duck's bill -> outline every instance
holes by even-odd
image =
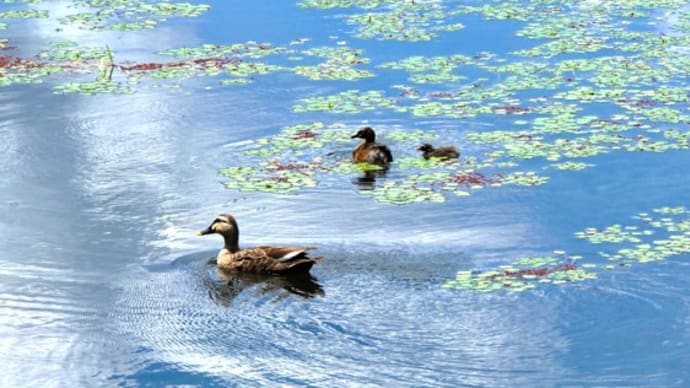
[[[201,230],[196,233],[198,237],[199,236],[202,236],[214,233],[211,229],[210,227],[204,230]]]
[[[351,136],[351,139],[358,138],[359,136],[359,134],[355,134]]]

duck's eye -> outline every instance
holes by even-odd
[[[221,223],[226,222],[222,219],[217,218],[217,219],[214,220],[213,223]]]

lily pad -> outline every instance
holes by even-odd
[[[482,271],[458,271],[455,279],[444,282],[444,288],[482,292],[493,292],[503,290],[510,292],[520,292],[535,288],[543,284],[564,284],[570,282],[579,282],[598,278],[596,274],[588,271],[583,267],[567,261],[562,263],[563,257],[526,257],[509,264],[493,269]]]
[[[45,10],[27,9],[25,10],[14,10],[4,11],[0,12],[0,19],[21,19],[44,18],[48,18],[48,11]]]
[[[99,80],[91,82],[68,82],[57,85],[53,89],[54,94],[80,94],[84,95],[105,94],[128,94],[133,92],[129,87],[118,82],[114,82],[109,80]]]
[[[361,92],[358,90],[350,90],[330,96],[311,97],[298,100],[293,107],[293,111],[300,112],[323,111],[333,113],[348,113],[352,114],[366,111],[370,111],[393,106],[395,102],[394,99],[385,97],[382,91],[371,91]]]
[[[210,5],[181,2],[176,3],[164,1],[150,2],[142,0],[119,0],[115,1],[101,0],[81,0],[74,2],[78,7],[93,9],[89,12],[84,12],[68,15],[60,20],[65,24],[77,25],[84,29],[93,30],[133,31],[154,28],[160,23],[171,17],[196,17],[201,15],[209,9]]]

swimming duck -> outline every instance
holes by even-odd
[[[312,266],[323,257],[309,258],[306,252],[316,247],[284,247],[262,246],[252,248],[240,249],[238,244],[239,236],[239,231],[237,223],[233,216],[229,214],[220,214],[213,221],[208,228],[197,233],[200,236],[217,233],[223,236],[225,244],[218,254],[216,261],[219,268],[226,271],[234,271],[252,273],[281,273],[285,274],[308,273]]]
[[[365,139],[353,150],[352,159],[355,163],[365,162],[373,164],[384,165],[394,161],[388,146],[375,142],[375,131],[370,127],[363,127],[354,135],[350,138],[358,138]]]
[[[456,148],[451,146],[445,147],[434,148],[431,144],[426,143],[416,149],[421,152],[422,150],[424,159],[428,160],[432,157],[436,157],[446,159],[456,159],[459,157],[459,153]]]

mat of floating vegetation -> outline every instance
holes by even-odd
[[[290,72],[315,80],[338,80],[351,81],[374,76],[371,72],[356,67],[369,63],[369,59],[363,56],[363,51],[344,47],[319,47],[299,49],[292,47],[275,45],[268,43],[251,42],[224,45],[206,44],[196,47],[185,47],[167,50],[159,53],[159,55],[176,58],[171,62],[123,64],[118,68],[126,73],[132,83],[147,78],[172,79],[220,76],[219,84],[224,85],[244,85],[252,82],[256,76],[265,75],[278,72]],[[314,65],[300,65],[307,58],[317,58],[323,61]],[[265,57],[273,57],[277,64],[266,63]]]
[[[82,0],[74,2],[75,13],[66,16],[59,20],[64,24],[75,25],[88,30],[104,30],[127,31],[153,29],[160,23],[174,17],[198,17],[210,9],[210,5],[184,2],[129,0],[108,1],[104,0]]]
[[[616,224],[601,228],[591,227],[575,233],[575,237],[601,247],[598,256],[607,262],[595,261],[597,257],[568,256],[564,251],[556,250],[552,256],[523,258],[513,263],[486,270],[477,271],[467,270],[459,271],[455,279],[444,282],[444,287],[452,289],[488,292],[501,290],[514,291],[523,291],[534,288],[542,284],[563,284],[568,282],[594,279],[598,278],[597,271],[631,267],[635,265],[666,260],[674,256],[690,254],[690,211],[685,206],[665,207],[653,209],[651,213],[641,213],[633,217],[637,221],[637,225],[626,225]]]
[[[327,174],[354,175],[368,171],[382,170],[380,166],[365,164],[352,164],[348,158],[336,157],[327,158],[322,155],[334,154],[328,151],[344,147],[351,149],[356,142],[350,138],[353,130],[341,123],[325,124],[321,122],[284,127],[277,135],[256,140],[253,145],[246,150],[245,154],[257,168],[233,166],[220,169],[220,174],[230,180],[225,184],[229,188],[244,191],[252,191],[278,193],[290,193],[302,189],[316,186],[320,176]],[[392,131],[380,134],[385,138],[408,144],[408,148],[434,135],[418,130],[416,131]]]
[[[428,41],[437,37],[443,32],[460,30],[464,27],[461,23],[452,20],[454,16],[442,2],[361,0],[354,1],[346,0],[333,1],[329,0],[303,0],[298,3],[300,7],[317,9],[350,8],[367,11],[346,15],[346,23],[355,27],[354,34],[357,38],[368,39],[409,41]]]
[[[71,76],[79,81],[69,81],[58,84],[53,90],[55,94],[76,93],[87,94],[110,93],[128,93],[132,91],[120,82],[111,80],[113,64],[113,54],[107,46],[101,47],[80,47],[74,42],[63,41],[52,43],[49,48],[28,59],[10,55],[0,56],[0,86],[7,86],[15,84],[41,83],[51,76]],[[90,76],[91,80],[83,81],[81,80]]]
[[[478,118],[493,121],[490,116],[507,116],[512,118],[504,129],[467,135],[478,143],[497,147],[491,156],[502,160],[497,163],[516,163],[528,159],[546,159],[545,166],[558,170],[581,171],[595,164],[580,160],[615,151],[663,152],[688,149],[689,132],[684,128],[690,117],[687,113],[689,97],[688,73],[682,69],[690,60],[682,50],[690,41],[690,18],[671,19],[673,34],[665,34],[643,27],[668,19],[669,15],[688,14],[678,11],[685,3],[678,1],[624,2],[593,4],[586,7],[574,6],[565,1],[543,2],[526,0],[497,2],[492,4],[469,6],[454,2],[444,3],[448,16],[479,14],[489,22],[522,21],[515,37],[525,40],[542,39],[531,48],[503,54],[484,52],[471,55],[460,53],[443,56],[414,56],[378,65],[379,70],[408,72],[411,85],[392,85],[391,91],[354,89],[335,94],[315,96],[299,100],[292,108],[297,112],[325,112],[337,114],[356,114],[369,111],[385,111],[406,113],[420,117]],[[300,6],[314,8],[390,11],[395,8],[386,1],[315,1],[301,1]],[[488,73],[486,78],[467,80],[465,74]],[[609,113],[601,117],[602,105]],[[392,187],[395,197],[399,191]]]
[[[85,83],[81,80],[67,80],[57,92],[62,93],[66,90],[78,93],[85,89],[90,92],[81,94],[135,92],[141,83],[148,81],[166,81],[177,88],[179,80],[206,77],[215,77],[220,85],[245,85],[253,82],[256,77],[278,72],[290,72],[315,80],[339,80],[350,81],[373,76],[371,72],[356,67],[368,63],[369,59],[363,56],[362,51],[340,46],[336,48],[321,47],[298,49],[263,43],[250,42],[225,45],[206,44],[196,47],[171,49],[159,53],[167,61],[139,63],[116,61],[116,54],[108,46],[98,47],[80,47],[74,42],[53,42],[49,48],[28,59],[17,57],[15,63],[4,61],[2,66],[9,71],[0,72],[0,85],[10,85],[15,83],[40,82],[47,76],[59,72],[65,78],[92,74],[94,79],[87,81],[84,87],[76,88],[76,84]],[[288,57],[294,54],[305,55],[293,64],[276,65],[259,60],[268,56],[281,57],[283,62],[289,62]],[[313,65],[300,65],[307,58],[317,58],[323,62]],[[19,66],[19,62],[32,63],[32,66]],[[105,77],[110,83],[103,82]]]
[[[451,289],[466,290],[481,292],[489,292],[501,290],[516,292],[532,289],[544,284],[552,284],[557,285],[572,282],[579,282],[598,278],[596,274],[587,270],[578,265],[569,257],[563,253],[559,255],[539,257],[530,257],[522,258],[510,264],[500,266],[494,269],[483,271],[459,271],[454,279],[444,283],[443,287]]]
[[[614,252],[600,252],[601,255],[611,261],[635,262],[642,263],[664,260],[672,256],[690,253],[690,214],[685,207],[662,207],[654,210],[650,213],[641,213],[634,217],[639,223],[635,225],[624,225],[617,224],[601,228],[592,227],[580,232],[576,233],[576,237],[584,239],[594,244],[600,244],[614,247]]]
[[[63,25],[75,25],[88,30],[102,30],[131,31],[151,29],[170,18],[179,17],[198,17],[210,9],[210,5],[181,2],[132,0],[119,0],[115,1],[103,0],[78,0],[69,5],[75,11],[59,19]],[[35,9],[21,9],[0,12],[0,19],[15,19],[48,18],[49,14],[47,10]],[[40,3],[40,0],[20,1],[11,1],[5,0],[4,3]],[[5,25],[0,25],[1,30]]]
[[[346,114],[387,111],[417,117],[475,118],[503,123],[496,130],[468,133],[467,138],[488,149],[478,159],[493,159],[491,167],[475,171],[490,176],[503,173],[501,184],[540,185],[549,180],[541,171],[578,171],[595,166],[585,159],[612,152],[662,152],[688,149],[688,76],[689,59],[682,49],[690,42],[690,21],[681,1],[619,2],[575,6],[565,1],[516,0],[469,6],[458,2],[409,2],[357,0],[303,0],[298,6],[345,13],[345,22],[354,27],[353,34],[361,38],[409,40],[441,39],[446,34],[461,35],[459,19],[480,16],[486,23],[519,22],[514,38],[530,47],[512,52],[453,53],[446,55],[405,57],[379,64],[371,63],[362,50],[348,47],[304,46],[308,39],[296,39],[283,46],[266,43],[212,44],[175,48],[160,53],[166,60],[149,63],[117,62],[101,48],[53,47],[33,58],[3,57],[0,68],[0,85],[41,82],[48,76],[72,77],[56,87],[55,93],[135,93],[141,81],[152,80],[177,85],[180,79],[211,77],[221,85],[248,85],[260,76],[286,71],[313,80],[344,80],[355,82],[377,75],[371,71],[406,72],[411,85],[391,85],[390,90],[351,88],[334,94],[305,96],[292,103],[295,112]],[[133,0],[75,2],[75,14],[62,20],[95,29],[152,27],[172,16],[197,16],[207,11],[207,5]],[[449,194],[429,186],[424,172],[398,183],[413,190],[402,194],[394,184],[366,194],[381,200],[395,202],[440,201]],[[49,17],[42,10],[12,10],[1,13],[3,19]],[[668,35],[644,26],[670,22]],[[534,168],[534,161],[542,161],[548,170]],[[401,161],[401,168],[418,168],[407,161]],[[472,190],[454,190],[459,195],[468,195]],[[484,74],[481,78],[468,79],[467,74]],[[530,171],[522,167],[524,160],[530,160]]]
[[[400,156],[385,170],[380,166],[363,163],[353,164],[349,159],[350,151],[356,143],[350,137],[354,130],[340,123],[326,124],[319,122],[285,127],[276,135],[256,140],[244,153],[250,159],[241,166],[233,166],[220,169],[220,174],[228,180],[226,186],[234,190],[279,193],[295,193],[301,189],[348,180],[342,178],[334,179],[323,179],[327,175],[355,178],[366,172],[381,171],[379,182],[357,191],[363,195],[369,196],[380,202],[401,205],[423,202],[444,202],[448,196],[455,197],[469,196],[474,191],[488,187],[498,187],[506,185],[534,186],[546,183],[549,178],[532,171],[518,171],[513,168],[517,165],[505,163],[497,164],[491,159],[480,161],[470,155],[459,160],[424,159],[418,154]],[[413,150],[419,145],[436,137],[435,132],[416,130],[379,131],[379,138],[395,151]],[[385,178],[388,171],[397,171],[396,176],[401,172],[404,178]],[[347,149],[337,157],[323,155],[336,155],[338,149]]]

